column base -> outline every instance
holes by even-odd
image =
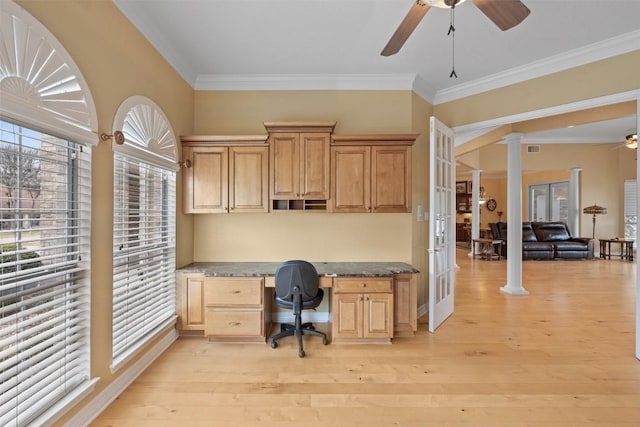
[[[522,287],[518,288],[510,287],[509,285],[505,285],[507,286],[500,287],[500,291],[507,294],[514,295],[529,295],[529,292],[527,291],[523,288]]]

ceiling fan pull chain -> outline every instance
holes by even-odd
[[[456,78],[458,77],[455,71],[455,35],[454,18],[455,2],[451,7],[451,13],[450,26],[447,35],[451,35],[452,39],[452,70],[449,77],[451,78],[455,77]]]

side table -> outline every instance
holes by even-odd
[[[617,239],[599,239],[600,245],[600,258],[605,259],[611,259],[611,244],[620,243],[620,259],[625,259],[632,262],[634,258],[633,253],[633,246],[634,242],[633,240]]]
[[[502,244],[502,240],[498,239],[484,238],[480,238],[478,239],[472,239],[472,257],[474,258],[478,255],[483,259],[490,260],[494,259],[501,260]]]

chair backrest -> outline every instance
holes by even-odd
[[[296,292],[295,287],[297,286],[301,295],[301,301],[307,301],[312,299],[318,295],[319,281],[317,270],[311,263],[301,260],[291,260],[283,263],[276,269],[275,276],[275,287],[276,295],[283,300],[292,301],[293,297]]]

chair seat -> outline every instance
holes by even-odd
[[[324,293],[322,289],[318,289],[318,293],[313,299],[302,302],[302,309],[311,309],[315,308],[320,305],[322,301]],[[280,307],[292,309],[293,307],[293,301],[288,301],[281,298],[274,294],[274,300]]]

